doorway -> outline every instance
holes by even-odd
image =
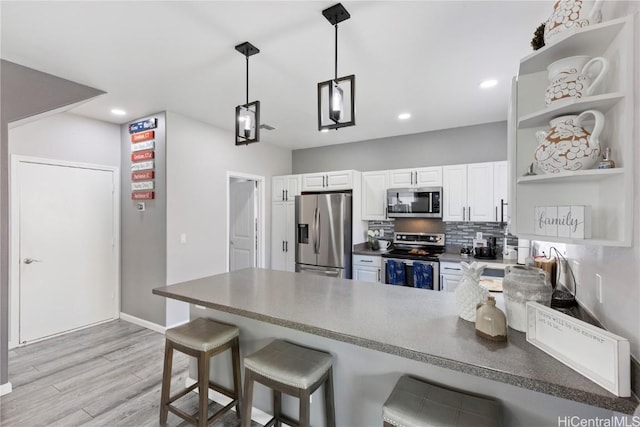
[[[228,208],[227,223],[227,271],[234,271],[239,269],[264,266],[264,177],[232,172],[227,172],[227,204]]]
[[[11,255],[12,263],[11,280],[12,344],[24,344],[116,318],[119,311],[119,173],[117,168],[12,156],[12,191],[11,198],[12,212]]]

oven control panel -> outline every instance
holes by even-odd
[[[442,246],[446,245],[445,244],[445,235],[436,233],[421,233],[399,232],[394,232],[394,243],[410,244],[417,245]]]

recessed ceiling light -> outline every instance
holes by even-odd
[[[112,114],[122,116],[126,114],[126,111],[125,111],[121,109],[112,109],[111,112]]]
[[[485,89],[494,87],[497,85],[498,81],[494,79],[489,79],[491,80],[486,80],[480,83],[480,88],[481,88]]]
[[[322,133],[326,133],[330,130],[328,129],[324,128],[326,129],[321,129],[320,132]]]
[[[410,113],[402,113],[398,115],[398,119],[402,120],[406,120],[412,117]]]

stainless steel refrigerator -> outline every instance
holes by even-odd
[[[352,216],[352,195],[347,193],[323,193],[321,194],[307,194],[296,197],[295,215],[296,227],[296,272],[302,272],[328,276],[332,277],[351,278]]]

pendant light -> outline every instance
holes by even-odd
[[[330,80],[318,83],[318,130],[321,131],[331,129],[336,129],[355,125],[355,75],[351,75],[342,77],[338,77],[337,65],[338,55],[338,23],[349,19],[350,15],[341,3],[339,3],[322,11],[323,16],[335,27],[335,57],[334,78]]]
[[[260,101],[256,101],[249,103],[249,57],[260,52],[259,50],[249,42],[245,42],[235,46],[235,49],[246,57],[246,103],[242,105],[238,105],[235,110],[235,145],[246,145],[250,143],[259,142],[260,130]]]

